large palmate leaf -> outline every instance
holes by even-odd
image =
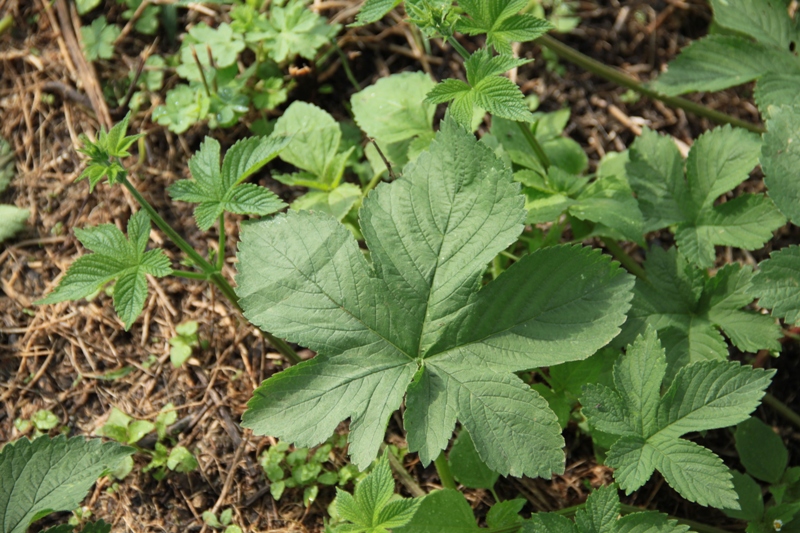
[[[672,95],[695,91],[716,91],[758,79],[755,95],[761,114],[768,115],[768,106],[794,103],[797,97],[796,87],[800,82],[800,62],[793,51],[800,37],[796,24],[789,15],[786,2],[779,0],[712,0],[715,24],[735,34],[729,35],[712,35],[694,42],[685,48],[653,85],[656,90]]]
[[[673,248],[667,251],[654,247],[649,253],[645,262],[646,280],[637,279],[631,308],[621,336],[615,341],[621,344],[630,342],[650,325],[657,329],[667,351],[668,371],[669,378],[686,363],[710,360],[725,360],[728,356],[728,348],[720,332],[724,332],[735,346],[745,352],[755,352],[761,349],[780,351],[781,330],[773,318],[743,308],[753,302],[752,269],[735,263],[727,265],[710,278],[704,272],[690,264]]]
[[[767,122],[767,131],[764,135],[761,157],[761,162],[769,194],[779,209],[795,224],[800,224],[800,107],[796,106],[770,107],[770,118]],[[799,82],[795,82],[793,92],[798,95],[797,87]]]
[[[248,138],[235,143],[226,153],[224,160],[220,166],[220,145],[214,138],[206,137],[198,152],[190,159],[188,164],[193,179],[179,181],[170,186],[168,190],[173,199],[198,204],[194,212],[195,218],[199,228],[207,231],[224,212],[253,215],[270,215],[286,206],[276,195],[266,188],[242,182],[278,155],[278,152],[286,146],[290,139],[286,137]]]
[[[499,474],[549,475],[563,469],[562,439],[556,418],[543,399],[516,376],[514,372],[588,357],[616,335],[628,306],[632,279],[598,251],[571,245],[539,250],[516,263],[495,281],[480,289],[480,281],[487,263],[520,235],[524,218],[523,200],[508,168],[489,149],[451,120],[446,120],[430,148],[405,168],[403,178],[377,187],[364,202],[359,219],[370,254],[368,260],[346,228],[324,213],[293,212],[249,225],[243,231],[239,255],[238,293],[247,318],[257,325],[318,352],[317,357],[271,377],[258,388],[242,420],[245,426],[307,447],[325,440],[342,420],[350,418],[350,455],[362,469],[374,459],[390,416],[406,397],[405,423],[410,447],[427,465],[446,446],[458,419],[469,433],[482,460]]]
[[[739,509],[737,498],[728,469],[719,457],[709,450],[680,437],[686,433],[725,427],[744,421],[757,406],[774,373],[726,361],[710,361],[691,364],[680,370],[662,398],[661,389],[667,367],[666,357],[654,329],[649,327],[617,361],[614,367],[614,389],[602,385],[586,384],[581,400],[583,411],[592,425],[601,431],[621,436],[608,451],[606,464],[615,468],[615,479],[628,494],[642,486],[657,469],[667,482],[684,497],[691,501],[720,508]]]
[[[6,445],[0,453],[0,533],[25,533],[32,522],[54,512],[73,510],[78,506],[96,480],[105,472],[112,470],[126,457],[133,453],[134,449],[114,443],[103,443],[98,439],[87,440],[80,437],[68,439],[61,437],[52,439],[46,435],[31,441],[24,438]]]
[[[128,330],[143,309],[147,293],[147,275],[162,277],[172,273],[169,259],[160,248],[145,252],[150,233],[150,219],[145,211],[139,211],[128,220],[128,238],[112,223],[85,229],[75,229],[75,235],[84,246],[95,253],[82,256],[72,263],[54,291],[36,303],[40,305],[80,299],[94,294],[110,281],[115,281],[113,296],[114,308]]]
[[[638,197],[641,210],[645,218],[645,230],[651,231],[674,225],[677,245],[686,258],[702,267],[711,267],[716,259],[714,245],[732,246],[750,250],[759,248],[772,237],[772,232],[786,222],[784,218],[769,198],[761,194],[745,194],[721,204],[715,205],[716,199],[744,181],[758,161],[761,140],[756,135],[743,130],[724,126],[702,135],[691,148],[686,164],[686,177],[684,178],[683,161],[675,144],[669,139],[646,129],[630,148],[630,160],[626,167],[629,183]]]
[[[649,511],[633,513],[620,518],[621,508],[616,484],[594,490],[589,496],[583,508],[577,511],[574,523],[562,515],[555,513],[537,513],[523,524],[522,533],[686,533],[690,527],[678,523],[664,514]]]

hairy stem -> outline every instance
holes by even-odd
[[[763,133],[767,131],[762,127],[715,110],[680,97],[667,96],[645,86],[630,76],[614,68],[603,64],[562,43],[549,35],[543,35],[534,41],[540,45],[547,48],[560,57],[596,75],[648,97],[659,100],[670,106],[683,109],[698,116],[704,117],[721,124],[729,124],[757,133]]]
[[[208,262],[165,221],[152,206],[127,179],[124,175],[118,179],[134,197],[139,204],[148,214],[157,227],[202,270],[207,279],[214,284],[238,311],[242,312],[238,297],[230,284],[213,265]],[[292,364],[296,364],[302,361],[295,351],[283,340],[275,337],[267,332],[262,332],[269,343]]]
[[[216,265],[216,269],[221,271],[224,264],[226,244],[225,224],[224,217],[224,213],[219,216],[219,235],[217,257]]]
[[[613,239],[602,236],[601,240],[612,255],[631,273],[643,280],[647,279],[646,273],[642,267],[629,255],[625,251],[617,241]]]
[[[388,454],[388,458],[391,468],[399,478],[399,480],[406,488],[413,497],[421,497],[426,495],[425,491],[418,485],[416,481],[405,469],[399,460],[395,457],[393,453],[389,452]]]
[[[451,34],[446,36],[446,40],[459,54],[466,61],[470,56],[469,52],[459,43],[455,37]]]
[[[197,272],[178,270],[173,269],[170,275],[190,279],[208,281],[208,275],[201,272]]]
[[[453,476],[448,462],[444,452],[442,451],[434,462],[436,469],[443,487],[449,489],[457,489],[457,486]]]
[[[788,421],[795,425],[796,427],[800,428],[800,415],[772,395],[768,393],[763,397],[763,403],[770,407],[777,413]]]

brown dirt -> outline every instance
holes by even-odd
[[[96,76],[72,60],[57,10],[44,0],[0,0],[0,13],[14,16],[14,29],[0,37],[0,134],[11,142],[16,154],[17,177],[0,200],[31,209],[30,228],[0,251],[0,443],[20,437],[13,420],[30,417],[37,409],[51,409],[72,434],[90,435],[100,427],[112,405],[137,418],[153,420],[165,403],[176,404],[183,428],[176,442],[195,451],[201,469],[189,475],[171,474],[159,482],[140,470],[146,461],[137,455],[137,469],[111,494],[108,480],[100,482],[86,503],[95,515],[113,523],[116,531],[208,531],[199,516],[205,509],[234,507],[236,522],[250,531],[319,531],[333,492],[325,490],[310,510],[304,510],[299,493],[289,493],[279,502],[272,501],[257,456],[272,441],[243,430],[236,424],[255,385],[281,367],[281,357],[208,285],[170,278],[153,281],[143,316],[126,334],[104,293],[92,300],[37,307],[32,303],[51,289],[70,263],[84,252],[70,229],[105,223],[124,224],[136,206],[123,188],[101,185],[90,195],[87,182],[74,182],[82,169],[79,134],[93,135],[105,121],[76,99],[46,92],[52,82],[88,94],[103,81],[123,79],[137,65],[137,57],[151,42],[132,32],[123,40],[120,60],[95,62]],[[518,81],[526,93],[537,93],[545,111],[568,106],[574,111],[567,132],[583,145],[594,165],[605,152],[625,149],[643,124],[688,143],[713,124],[647,99],[627,100],[624,90],[563,62],[564,76],[546,70],[539,48],[528,44],[519,52],[538,61],[519,70]],[[705,34],[711,14],[702,0],[646,1],[579,2],[581,26],[562,40],[602,62],[620,67],[641,80],[651,79],[689,40]],[[431,57],[420,53],[410,31],[398,15],[379,23],[342,32],[339,41],[362,88],[380,77],[406,69],[426,70],[438,79],[461,74],[460,61],[450,48],[434,40]],[[195,228],[189,205],[169,203],[164,187],[187,174],[185,162],[208,130],[200,125],[179,137],[150,122],[148,111],[133,118],[134,128],[146,130],[146,156],[134,160],[135,184],[165,218],[201,252],[218,246],[214,229],[204,235]],[[529,499],[528,511],[557,509],[583,502],[590,489],[612,480],[609,469],[597,465],[589,443],[573,427],[568,432],[567,472],[550,480],[506,480],[497,486],[503,498],[521,495]],[[300,80],[292,98],[312,101],[347,120],[347,103],[353,91],[337,58]],[[719,526],[735,524],[717,512],[686,503],[656,477],[628,501]],[[169,363],[167,339],[175,335],[175,325],[188,320],[199,321],[201,338],[210,344],[183,367],[175,370]],[[758,114],[751,102],[751,86],[718,93],[694,95],[690,98],[743,119],[758,122]],[[792,376],[798,376],[790,357],[773,362],[762,357],[757,361],[782,368],[772,393],[797,407]],[[359,2],[320,2],[325,14],[340,22],[350,22]],[[405,464],[425,490],[438,486],[434,469],[423,469],[411,455]],[[763,406],[759,413],[777,427],[796,453],[799,434]],[[726,432],[715,432],[703,441],[729,457],[731,440]],[[212,133],[226,145],[248,134],[242,126]],[[486,491],[468,491],[468,497],[480,515],[492,498]],[[135,370],[120,380],[102,381],[96,376],[128,366]],[[230,217],[226,225],[232,257],[239,221]],[[275,184],[263,172],[260,181],[288,198],[298,193]],[[114,0],[106,0],[108,18],[115,21],[122,12]],[[189,9],[181,23],[199,21],[208,15]],[[398,424],[392,423],[389,440],[402,443]],[[156,246],[164,243],[164,236],[155,228],[151,235]],[[172,259],[181,260],[177,248],[163,244]],[[319,94],[320,83],[332,84],[333,93]],[[157,45],[160,52],[175,52],[164,40]],[[73,14],[69,24],[89,23]],[[150,367],[143,364],[153,354],[158,361]],[[225,272],[232,277],[235,265],[228,263]]]

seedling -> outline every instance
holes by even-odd
[[[179,368],[188,360],[192,353],[193,349],[200,345],[197,332],[199,324],[195,321],[189,321],[175,326],[176,336],[169,339],[170,349],[170,361],[175,368]]]

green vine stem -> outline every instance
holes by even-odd
[[[205,278],[215,285],[239,312],[243,311],[233,288],[220,271],[208,262],[165,221],[152,206],[127,179],[125,176],[120,176],[119,181],[133,196],[139,204],[148,214],[157,227],[202,270]],[[299,364],[302,360],[292,348],[283,340],[275,337],[269,333],[262,331],[268,342],[292,364]],[[224,254],[224,250],[220,250],[220,255]],[[187,278],[181,270],[180,274]]]
[[[610,253],[631,273],[643,280],[647,279],[645,271],[622,247],[616,240],[604,237],[600,238]]]
[[[756,125],[683,98],[667,96],[645,86],[630,76],[614,68],[601,63],[548,35],[544,35],[534,40],[538,44],[547,48],[560,57],[583,68],[592,73],[612,82],[637,92],[647,97],[659,100],[670,106],[683,109],[696,115],[707,118],[717,123],[728,124],[746,129],[759,134],[766,131],[763,127]]]
[[[763,398],[763,403],[770,407],[777,413],[800,429],[800,415],[772,395],[768,393]]]
[[[444,452],[441,452],[434,462],[438,474],[443,487],[449,489],[457,490],[457,485],[450,469],[450,467]]]
[[[414,478],[406,471],[402,464],[391,451],[388,454],[389,463],[391,468],[400,479],[399,479],[413,497],[422,497],[426,495],[425,491],[421,488]]]
[[[224,213],[219,216],[219,235],[216,266],[216,270],[221,270],[224,264],[225,253],[226,245],[226,239],[224,217]]]

